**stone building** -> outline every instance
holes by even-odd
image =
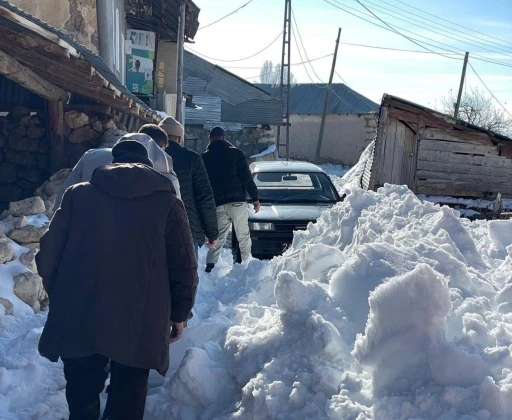
[[[353,166],[358,162],[362,152],[371,141],[375,139],[378,117],[379,105],[343,84],[333,84],[328,108],[320,158],[321,163],[332,163]],[[316,158],[316,152],[322,116],[325,104],[327,89],[317,85],[308,83],[296,85],[291,88],[290,107],[290,158],[314,162]],[[279,88],[274,85],[256,85],[274,95],[279,96]]]

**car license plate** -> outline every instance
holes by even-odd
[[[291,246],[291,244],[287,243],[282,243],[282,251],[283,253],[287,251]]]

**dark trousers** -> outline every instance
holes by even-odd
[[[66,396],[70,413],[69,420],[98,420],[100,415],[100,403],[99,394],[103,391],[108,374],[107,369],[109,359],[100,355],[93,355],[85,358],[63,358],[65,378],[67,382],[66,389]],[[144,415],[149,370],[131,367],[110,361],[110,369],[111,377],[106,408],[103,418],[105,420],[142,420]]]

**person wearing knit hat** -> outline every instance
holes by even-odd
[[[184,144],[184,129],[181,123],[176,120],[171,116],[167,116],[166,118],[161,121],[159,125],[167,134],[170,140],[182,145]]]
[[[164,150],[172,159],[175,171],[179,181],[181,196],[185,206],[194,240],[196,255],[198,260],[199,247],[206,243],[209,248],[216,247],[219,235],[214,197],[207,172],[201,157],[199,154],[183,146],[184,131],[183,126],[172,117],[167,117],[160,123],[160,127],[167,133],[169,140],[168,147]]]
[[[116,144],[112,150],[113,164],[118,163],[138,163],[146,165],[153,168],[153,164],[149,157],[148,152],[145,146],[135,141],[131,140],[127,140]]]

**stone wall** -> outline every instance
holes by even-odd
[[[235,131],[226,130],[226,136],[228,141],[242,150],[248,159],[252,156],[265,151],[271,146],[275,146],[276,142],[276,138],[275,131],[267,127],[260,127],[250,127]],[[209,130],[206,130],[203,126],[193,125],[187,125],[185,128],[186,134],[185,138],[187,147],[199,153],[203,153],[206,149],[208,145]],[[265,160],[276,160],[278,157],[276,152],[265,156]],[[263,156],[262,158],[258,160],[263,160]]]
[[[9,111],[8,116],[0,117],[0,208],[4,208],[12,201],[17,201],[34,194],[34,192],[49,175],[49,142],[46,134],[45,117],[42,113],[35,113],[25,108],[17,107]]]
[[[34,112],[22,107],[15,107],[5,116],[0,118],[0,210],[5,209],[9,203],[33,196],[36,190],[50,176],[51,158],[50,141],[47,131],[46,116],[42,111]],[[102,112],[88,112],[89,116],[81,111],[72,110],[65,113],[65,137],[66,167],[73,167],[87,150],[97,147],[104,143],[112,133],[116,134],[118,127],[126,132],[126,128],[121,125],[117,116],[106,114]]]
[[[97,15],[96,0],[8,0],[14,5],[57,28],[65,31],[79,42],[95,52],[98,52],[98,34]]]

